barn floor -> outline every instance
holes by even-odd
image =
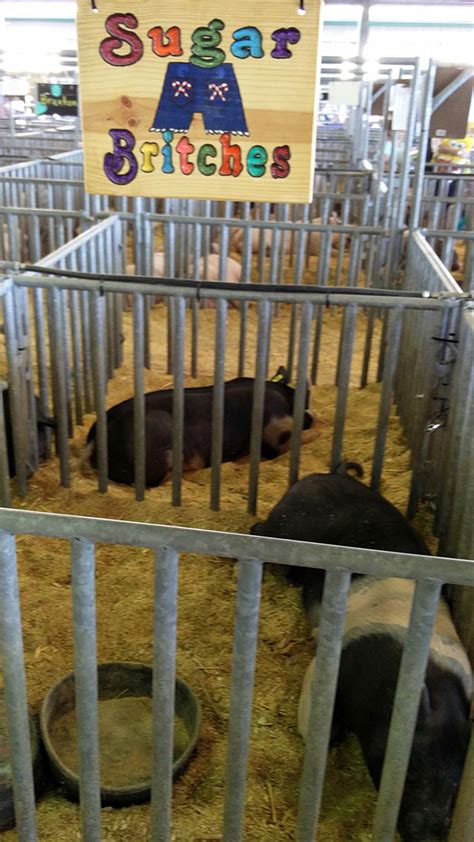
[[[189,554],[180,560],[177,673],[194,687],[203,707],[203,723],[198,749],[185,775],[174,785],[174,839],[178,842],[217,842],[221,838],[233,617],[237,569],[231,561]],[[294,840],[298,788],[304,747],[296,729],[297,700],[303,677],[313,649],[303,618],[298,591],[267,570],[263,584],[249,770],[245,840]],[[246,513],[245,501],[249,468],[247,459],[222,466],[222,496],[220,512],[209,511],[210,469],[185,476],[181,509],[170,506],[171,484],[149,491],[143,504],[135,502],[132,488],[111,484],[107,496],[97,493],[95,476],[80,473],[79,458],[92,416],[71,442],[72,489],[58,488],[58,467],[55,459],[43,465],[31,482],[27,498],[14,504],[27,509],[246,532],[256,519]],[[30,703],[37,712],[50,685],[73,668],[70,565],[66,541],[19,537],[18,547],[26,668]],[[152,552],[134,548],[97,546],[98,659],[151,662],[152,582]],[[318,840],[325,842],[369,842],[374,792],[354,739],[330,752]],[[327,470],[336,396],[334,379],[341,322],[340,313],[325,312],[318,385],[312,390],[311,403],[316,416],[316,437],[302,448],[300,474]],[[358,390],[366,322],[364,314],[359,315],[343,457],[361,462],[369,476],[380,390],[377,384]],[[67,800],[62,790],[56,788],[40,801],[38,812],[39,840],[80,840],[79,807]],[[410,480],[410,456],[397,419],[392,410],[381,492],[403,510]],[[103,810],[103,839],[116,842],[148,839],[150,805],[127,808]],[[261,464],[258,515],[264,517],[287,488],[289,454]],[[152,310],[152,366],[146,377],[146,389],[168,386],[172,378],[165,374],[164,305],[159,305]],[[199,380],[186,379],[187,386],[212,383],[215,310],[207,309],[200,313]],[[131,395],[131,313],[125,313],[126,360],[108,389],[109,406]],[[286,361],[286,340],[289,329],[289,309],[284,306],[272,332],[270,373]],[[225,378],[236,376],[239,314],[229,311]],[[256,316],[253,310],[249,319],[248,370],[252,374],[256,348]],[[429,538],[427,513],[420,513],[417,526]],[[17,839],[13,830],[4,834],[5,842]],[[187,341],[185,371],[189,375],[189,345]]]

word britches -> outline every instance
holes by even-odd
[[[254,178],[259,178],[267,174],[268,154],[264,146],[254,145],[247,152],[244,166],[241,146],[230,143],[230,133],[223,133],[220,137],[220,166],[213,160],[219,158],[217,145],[209,143],[202,144],[197,152],[196,163],[191,159],[197,148],[191,143],[186,135],[182,135],[174,150],[171,144],[174,136],[172,131],[168,130],[163,132],[164,143],[161,147],[161,171],[165,174],[173,174],[177,168],[182,175],[189,176],[197,169],[202,176],[217,175],[239,177],[244,171]],[[132,182],[140,171],[147,174],[155,171],[155,160],[160,154],[159,143],[147,141],[142,144],[138,153],[135,151],[136,141],[132,132],[126,129],[112,129],[108,131],[113,141],[113,152],[105,153],[103,166],[107,178],[115,184],[126,185]],[[291,152],[287,144],[273,148],[270,175],[276,179],[286,178],[290,171]]]

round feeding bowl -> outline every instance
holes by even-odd
[[[111,662],[98,665],[98,676],[101,801],[103,805],[123,805],[150,800],[152,752],[152,669],[143,663]],[[69,673],[52,687],[44,700],[41,711],[40,724],[43,741],[55,775],[75,798],[79,798],[79,768],[75,703],[75,673]],[[195,694],[183,680],[176,678],[175,695],[173,779],[183,771],[196,745],[201,721],[201,709]]]

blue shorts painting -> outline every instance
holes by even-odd
[[[207,134],[220,134],[227,133],[243,136],[249,135],[240,93],[233,66],[229,62],[213,68],[201,68],[189,62],[176,62],[168,66],[158,107],[150,131],[159,132],[170,130],[176,133],[183,133],[188,131],[195,113],[202,113],[205,129]]]

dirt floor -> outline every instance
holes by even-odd
[[[195,758],[174,788],[173,837],[178,842],[216,842],[221,838],[234,600],[236,591],[236,565],[231,561],[189,554],[180,561],[177,671],[194,689],[203,707],[202,729]],[[296,729],[297,702],[302,680],[314,649],[303,618],[298,591],[267,570],[263,584],[249,768],[245,840],[281,842],[295,838],[298,787],[304,747]],[[242,532],[247,532],[256,518],[246,513],[249,460],[222,465],[221,511],[209,511],[210,469],[185,476],[182,508],[171,507],[171,484],[148,491],[144,503],[135,502],[132,488],[111,484],[107,495],[98,494],[95,475],[80,473],[79,459],[92,418],[88,416],[84,428],[77,428],[71,447],[72,489],[59,488],[57,459],[45,463],[31,481],[27,498],[14,504],[29,509]],[[66,541],[21,537],[17,540],[29,701],[36,712],[52,684],[73,668],[70,561]],[[98,660],[152,661],[152,552],[128,547],[97,546]],[[318,839],[323,842],[369,842],[375,794],[354,739],[330,752]],[[316,436],[302,448],[300,475],[328,469],[336,394],[334,381],[342,314],[325,312],[318,383],[312,390],[311,405],[316,417]],[[364,314],[359,315],[343,453],[344,457],[361,462],[369,479],[380,390],[374,382],[375,354],[368,388],[358,390],[366,322]],[[410,477],[410,455],[397,419],[392,410],[381,491],[403,510],[406,504]],[[62,789],[53,789],[38,805],[39,840],[80,840],[79,807],[67,800]],[[150,809],[148,804],[124,809],[103,809],[103,839],[127,842],[148,839]],[[260,465],[258,516],[264,518],[288,486],[289,454]],[[165,370],[165,305],[159,305],[152,310],[152,362],[145,379],[147,390],[172,384]],[[200,312],[199,379],[189,378],[189,334],[186,346],[186,386],[212,382],[215,310],[207,309]],[[131,314],[126,312],[124,323],[126,361],[108,388],[109,406],[131,395]],[[283,307],[273,326],[270,373],[286,362],[286,342],[289,330],[289,308]],[[236,376],[239,313],[229,311],[225,378]],[[249,323],[246,374],[252,375],[256,351],[256,313],[252,307]],[[429,515],[421,512],[416,524],[428,538]],[[17,839],[14,831],[4,833],[5,842]]]

